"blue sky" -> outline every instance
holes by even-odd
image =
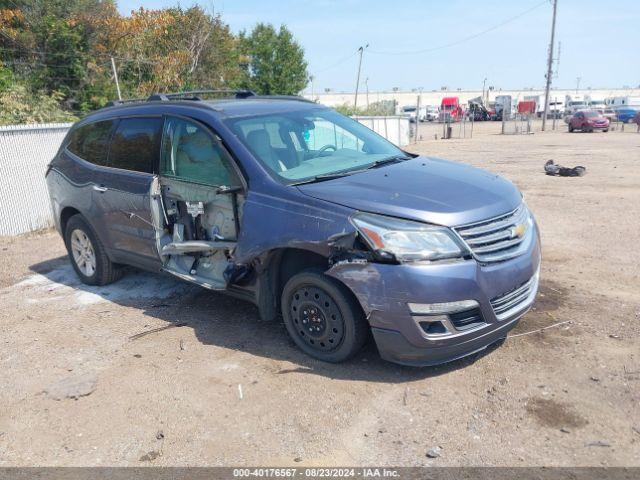
[[[234,31],[249,29],[259,21],[287,25],[304,48],[309,65],[309,72],[315,76],[315,90],[353,91],[357,68],[356,50],[360,45],[369,44],[363,60],[362,83],[367,77],[370,90],[423,88],[429,90],[447,86],[451,89],[481,89],[484,78],[496,88],[523,88],[543,86],[552,10],[549,0],[538,6],[542,0],[386,0],[202,0],[118,0],[118,8],[123,15],[138,7],[159,8],[179,4],[185,8],[197,2],[210,11],[215,8]],[[581,87],[609,87],[636,86],[640,85],[640,0],[558,0],[557,40],[561,43],[559,69],[553,85],[562,88],[575,87],[579,76]],[[486,33],[482,33],[532,8],[528,13]],[[479,33],[477,37],[449,47],[441,48]]]

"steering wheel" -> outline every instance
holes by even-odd
[[[318,158],[320,156],[329,149],[334,149],[332,150],[337,151],[337,146],[330,144],[326,144],[328,145],[325,145],[319,149],[317,154]]]

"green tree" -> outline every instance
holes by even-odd
[[[277,94],[292,95],[297,94],[306,86],[308,77],[307,70],[307,63],[304,57],[304,50],[296,40],[286,26],[282,25],[278,31],[270,24],[258,23],[250,34],[241,31],[239,39],[243,65],[243,77],[240,83],[242,87],[253,90],[260,94]]]
[[[60,107],[60,101],[63,95],[58,92],[47,94],[40,92],[33,92],[23,85],[18,83],[15,83],[0,93],[0,125],[15,124],[45,123],[52,122],[69,122],[77,120],[77,117]]]
[[[97,77],[104,78],[107,68],[103,66],[108,58],[96,55],[96,18],[118,14],[112,0],[0,0],[0,28],[4,33],[0,38],[0,48],[2,59],[12,70],[18,82],[38,95],[43,94],[53,95],[66,108],[72,110],[88,110],[104,103],[104,95],[98,94],[98,101],[91,101],[96,92]]]
[[[123,98],[144,97],[151,93],[213,88],[250,88],[264,94],[295,94],[305,87],[307,76],[304,52],[284,25],[277,32],[272,25],[259,24],[250,34],[235,35],[219,15],[211,14],[198,5],[185,9],[178,6],[155,10],[139,9],[126,16],[119,15],[114,0],[0,0],[0,92],[6,93],[0,106],[0,114],[5,119],[53,119],[59,116],[53,106],[58,105],[62,111],[84,113],[101,107],[108,101],[116,98],[116,90],[111,65],[111,56],[115,60]],[[30,97],[42,101],[42,106],[30,101]],[[18,106],[24,98],[24,108]]]

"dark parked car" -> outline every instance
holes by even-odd
[[[604,133],[608,131],[610,123],[609,119],[605,117],[597,111],[593,110],[586,111],[578,111],[571,116],[568,122],[568,129],[570,133],[576,130],[580,130],[583,132],[592,132],[595,130],[602,130]]]
[[[201,100],[202,94],[155,95],[146,101],[122,102],[89,115],[72,127],[45,176],[58,229],[64,238],[74,270],[86,284],[103,285],[118,279],[124,264],[168,273],[190,282],[255,302],[263,321],[282,317],[292,340],[310,356],[336,363],[354,355],[372,332],[382,358],[412,366],[442,363],[476,352],[501,339],[531,307],[538,288],[540,246],[537,225],[515,186],[502,177],[461,164],[408,154],[360,124],[328,108],[294,97],[262,97],[238,91],[234,98]]]

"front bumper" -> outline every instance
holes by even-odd
[[[433,365],[448,362],[477,352],[505,337],[518,321],[531,307],[538,289],[538,275],[541,255],[539,238],[536,225],[531,243],[526,252],[510,260],[489,264],[482,264],[474,260],[464,260],[426,264],[404,264],[396,265],[375,263],[343,262],[334,265],[327,273],[348,286],[357,297],[369,321],[381,357],[392,362],[414,366]],[[475,300],[478,304],[480,323],[474,323],[471,327],[439,334],[428,334],[421,321],[425,318],[411,313],[409,304],[430,304],[462,301]],[[519,292],[527,284],[530,288],[514,308],[501,311],[499,307],[501,301]]]

